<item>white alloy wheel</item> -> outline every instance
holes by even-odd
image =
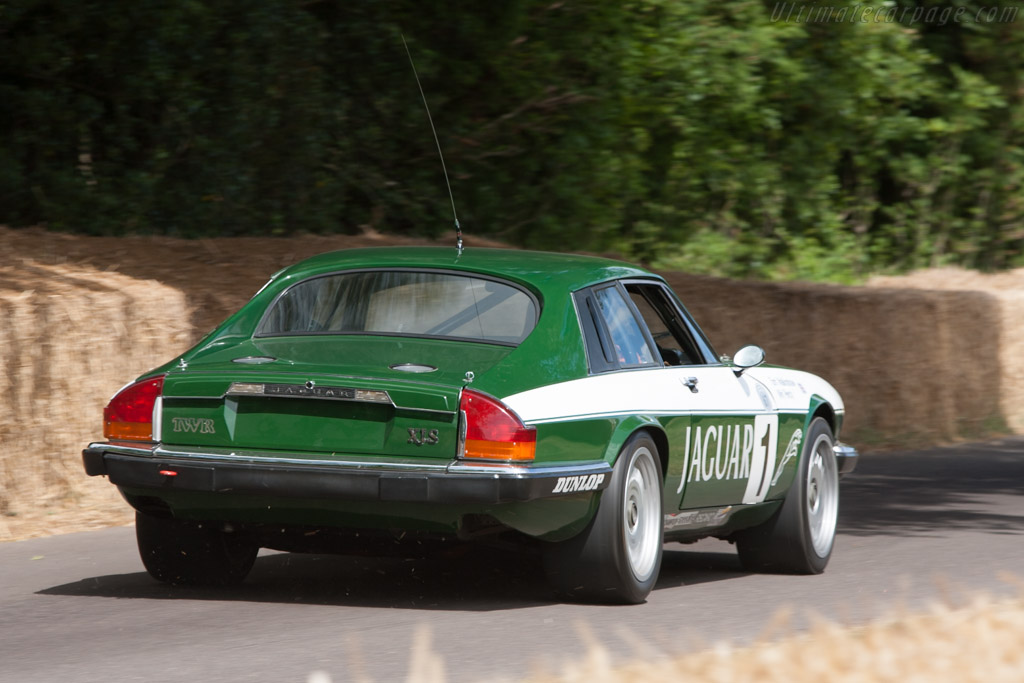
[[[832,554],[836,535],[840,491],[832,430],[824,419],[816,416],[807,428],[802,454],[793,479],[778,510],[761,524],[735,532],[731,537],[736,543],[741,563],[747,570],[814,574],[823,572]]]
[[[809,453],[810,459],[807,470],[806,499],[808,527],[814,552],[820,558],[829,557],[834,541],[837,522],[838,504],[838,472],[831,438],[826,434],[819,434]]]
[[[647,431],[637,431],[622,445],[607,487],[597,494],[597,510],[587,526],[575,536],[563,541],[549,543],[545,546],[544,563],[549,581],[558,593],[571,599],[608,603],[638,604],[644,602],[656,583],[661,566],[663,537],[662,466],[654,439]]]
[[[661,519],[661,508],[657,497],[661,495],[659,469],[650,450],[642,446],[634,450],[627,469],[623,513],[623,534],[630,567],[637,581],[644,582],[650,578],[656,565],[662,540],[660,531]]]

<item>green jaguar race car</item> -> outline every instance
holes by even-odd
[[[295,552],[372,552],[398,539],[472,540],[504,533],[541,548],[548,577],[558,594],[576,599],[626,603],[644,602],[659,574],[663,543],[713,536],[734,541],[745,568],[800,573],[821,573],[831,556],[836,529],[840,476],[855,469],[857,452],[836,441],[845,413],[836,389],[812,374],[762,365],[765,353],[754,345],[739,350],[731,361],[721,359],[664,280],[644,269],[608,259],[521,251],[437,248],[352,249],[313,257],[276,274],[247,304],[182,356],[141,376],[118,392],[104,410],[104,440],[82,452],[87,475],[106,475],[135,509],[138,547],[148,573],[171,584],[225,584],[244,580],[261,546]]]

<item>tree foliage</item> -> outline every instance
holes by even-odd
[[[0,221],[101,234],[155,232],[188,236],[377,230],[438,236],[453,224],[436,149],[401,39],[409,42],[444,149],[461,221],[468,232],[547,249],[619,250],[635,258],[695,271],[741,276],[851,280],[875,270],[952,263],[987,268],[1021,265],[1024,236],[1024,18],[1001,6],[995,20],[974,0],[953,0],[964,20],[921,21],[895,10],[946,8],[929,0],[880,3],[875,9],[824,1],[799,7],[819,8],[817,19],[782,17],[788,3],[771,0],[503,0],[499,3],[311,0],[222,0],[0,0]],[[862,13],[857,20],[821,19],[821,8]]]

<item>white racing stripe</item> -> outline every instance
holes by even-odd
[[[755,389],[758,382],[769,388],[779,412],[806,412],[812,393],[821,396],[839,413],[843,410],[842,400],[834,388],[817,376],[794,370],[775,368],[753,368],[737,378],[730,368],[718,366],[682,366],[612,372],[546,386],[504,397],[503,402],[514,410],[524,422],[531,423],[638,414],[752,414],[766,410]],[[697,393],[692,392],[683,382],[692,377],[697,379]]]
[[[753,388],[754,382],[744,377],[737,378],[727,367],[673,367],[607,373],[538,388],[503,398],[503,402],[510,407],[527,423],[557,421],[614,415],[715,413],[720,414],[750,414],[765,409]],[[684,383],[692,377],[697,379],[697,392],[692,392]]]
[[[737,377],[730,367],[718,366],[683,366],[607,373],[550,385],[512,395],[501,399],[528,424],[535,424],[639,415],[655,418],[672,415],[721,418],[725,421],[699,422],[686,427],[682,443],[673,443],[672,450],[681,461],[681,477],[675,492],[682,496],[687,485],[724,484],[735,480],[736,489],[723,489],[723,501],[709,500],[705,502],[756,504],[763,502],[772,486],[777,483],[786,464],[797,455],[802,431],[787,436],[787,453],[779,455],[779,414],[806,415],[812,395],[822,396],[839,412],[843,405],[837,392],[826,382],[811,374],[776,368],[754,368]]]

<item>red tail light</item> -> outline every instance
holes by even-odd
[[[152,423],[154,406],[157,398],[162,394],[164,375],[148,378],[125,387],[113,397],[104,410],[104,437],[109,440],[131,440],[148,441],[152,440],[153,427]]]
[[[460,401],[460,409],[465,428],[464,458],[509,461],[526,461],[535,459],[536,427],[526,427],[514,412],[498,400],[476,391],[464,389]]]

